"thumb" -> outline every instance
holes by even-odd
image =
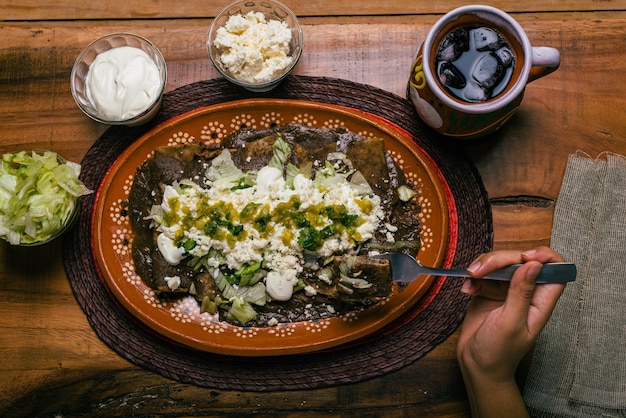
[[[536,279],[542,267],[541,263],[534,261],[530,261],[519,267],[512,277],[506,300],[503,307],[503,314],[507,319],[509,324],[514,324],[520,321],[526,322],[530,305],[532,300],[536,285]]]

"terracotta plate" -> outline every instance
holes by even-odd
[[[166,303],[158,299],[150,288],[135,274],[131,252],[133,236],[126,210],[129,192],[137,166],[153,154],[155,147],[199,141],[209,144],[218,143],[227,135],[243,126],[262,129],[277,124],[298,123],[316,127],[343,127],[367,137],[382,137],[390,154],[418,189],[423,209],[419,216],[423,226],[422,245],[417,257],[425,265],[441,266],[447,256],[449,215],[446,199],[447,185],[429,156],[414,143],[408,133],[381,118],[348,108],[304,101],[267,99],[248,99],[199,108],[163,123],[139,138],[116,160],[103,180],[97,195],[92,226],[93,251],[102,278],[114,296],[128,311],[152,330],[177,343],[203,351],[230,355],[263,356],[305,353],[333,347],[359,339],[385,327],[412,307],[430,287],[435,278],[425,277],[412,283],[400,293],[396,291],[385,301],[367,309],[332,318],[281,324],[268,328],[240,327],[217,321],[208,314],[200,314],[197,302],[191,298]]]

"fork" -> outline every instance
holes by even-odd
[[[425,275],[462,277],[471,277],[465,269],[457,269],[435,268],[422,266],[413,256],[401,253],[387,253],[373,256],[375,258],[382,258],[390,260],[393,281],[404,282],[411,282],[415,280],[420,276]],[[577,274],[576,264],[568,262],[553,262],[544,264],[537,278],[537,283],[564,283],[574,281]],[[522,264],[514,264],[494,271],[481,278],[494,280],[509,281],[514,273]]]

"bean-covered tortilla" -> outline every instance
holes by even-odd
[[[137,274],[161,297],[167,298],[193,295],[206,311],[217,313],[232,324],[260,326],[329,317],[375,304],[391,294],[393,286],[389,261],[371,257],[373,252],[400,251],[415,254],[419,246],[420,226],[416,215],[419,209],[411,185],[385,149],[382,138],[366,138],[343,129],[327,129],[291,124],[264,130],[241,129],[223,140],[221,147],[210,147],[198,143],[161,147],[137,169],[129,199],[131,225],[135,236],[132,251]],[[233,201],[247,188],[252,191],[261,187],[261,172],[282,173],[276,181],[287,182],[286,189],[298,187],[289,182],[314,182],[322,176],[343,176],[340,180],[352,184],[362,196],[357,202],[365,212],[352,213],[345,205],[321,203],[309,208],[303,196],[294,196],[264,215],[260,203],[250,202],[243,208],[237,208]],[[279,229],[276,223],[282,223],[282,241],[297,242],[300,249],[297,276],[287,298],[282,301],[275,283],[284,284],[269,259],[259,258],[235,267],[225,261],[221,265],[214,260],[227,258],[225,253],[238,242],[253,236],[271,241],[270,232]],[[172,233],[170,229],[187,221],[180,219],[189,209],[181,208],[178,215],[167,214],[163,207],[178,206],[189,195],[197,196],[206,213],[195,213],[194,223],[202,222],[201,232],[213,237],[213,243],[231,242],[202,252],[199,247],[204,243],[195,229],[193,234]],[[361,216],[374,210],[381,210],[376,226],[364,237]],[[323,240],[341,240],[354,243],[333,253]],[[216,204],[207,198],[221,182],[223,198]],[[174,249],[174,258],[163,251],[164,238]],[[236,178],[225,190],[220,175],[230,181]],[[220,167],[225,167],[236,174],[220,173]],[[320,188],[332,189],[334,180]],[[317,227],[316,218],[323,218]]]

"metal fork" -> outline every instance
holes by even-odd
[[[376,258],[384,258],[390,260],[393,280],[400,282],[412,282],[420,276],[425,275],[462,277],[471,277],[465,269],[451,269],[424,267],[412,256],[401,253],[387,253],[374,256]],[[537,278],[537,283],[564,283],[574,281],[577,274],[576,264],[567,262],[554,262],[544,264]],[[484,279],[499,280],[506,281],[510,280],[513,274],[522,264],[514,264],[494,271],[482,278]]]

